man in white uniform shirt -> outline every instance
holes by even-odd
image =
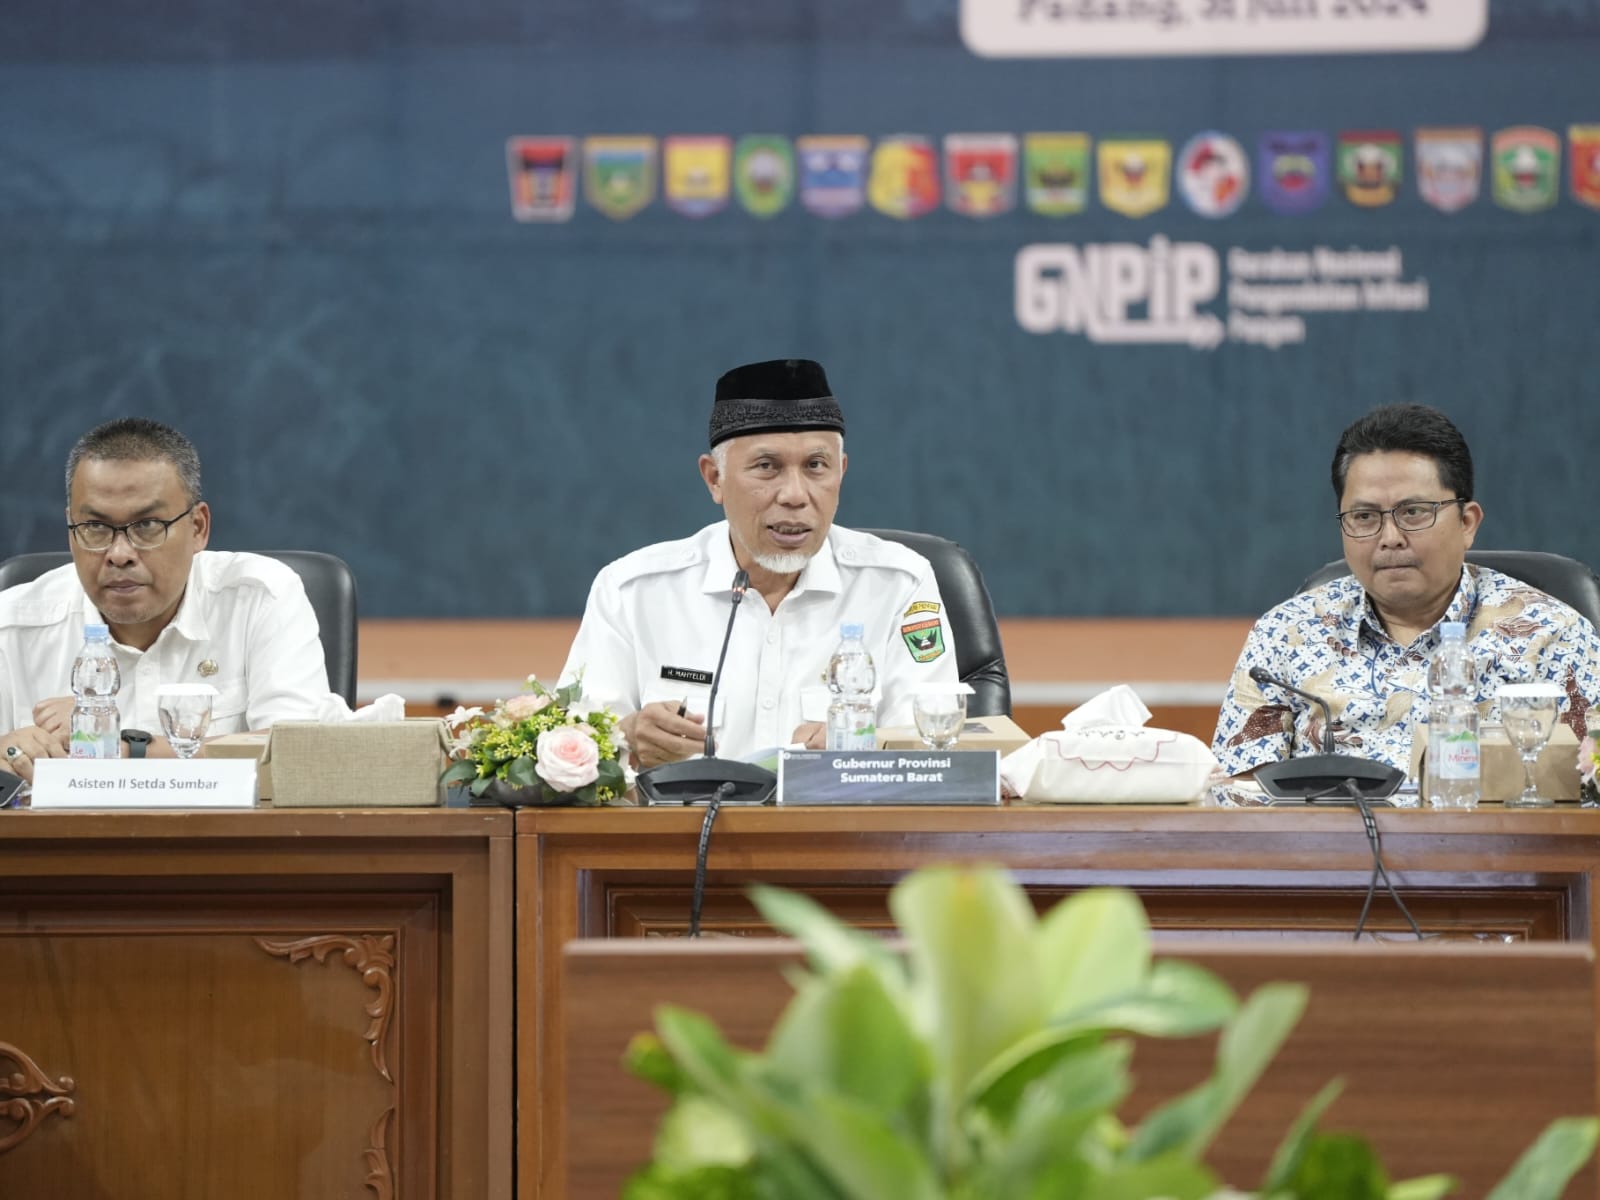
[[[210,732],[215,735],[269,727],[281,719],[315,719],[329,688],[317,623],[300,578],[289,566],[257,554],[208,552],[209,507],[202,498],[198,454],[185,436],[154,421],[130,418],[100,426],[80,439],[66,462],[68,540],[74,562],[0,593],[0,732],[0,766],[31,780],[35,760],[67,755],[72,705],[71,670],[89,623],[108,624],[122,679],[117,699],[125,756],[172,756],[167,741],[147,731],[160,730],[155,689],[166,683],[208,683],[217,689]]]
[[[910,724],[911,696],[919,683],[956,681],[955,650],[931,564],[898,543],[832,525],[846,464],[843,416],[819,364],[808,360],[778,360],[738,367],[719,379],[710,423],[709,451],[699,457],[700,475],[727,518],[686,539],[649,546],[605,566],[592,584],[583,620],[561,676],[563,684],[582,674],[585,698],[614,708],[640,769],[691,757],[704,749],[706,707],[730,610],[732,581],[740,568],[749,573],[750,591],[736,614],[715,707],[717,753],[734,759],[793,742],[823,747],[824,723],[801,720],[801,689],[821,686],[843,622],[861,623],[877,669],[881,725]]]

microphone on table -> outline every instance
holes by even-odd
[[[1337,800],[1340,793],[1351,785],[1363,799],[1383,799],[1393,794],[1405,780],[1405,772],[1377,760],[1336,753],[1330,708],[1324,698],[1294,685],[1258,667],[1251,667],[1249,677],[1260,686],[1280,688],[1309,700],[1320,707],[1324,720],[1322,753],[1293,757],[1263,765],[1255,770],[1255,779],[1272,798],[1287,800]]]
[[[720,803],[749,805],[769,803],[777,783],[776,776],[770,771],[750,763],[716,757],[714,727],[715,703],[738,609],[749,587],[749,574],[740,568],[733,579],[730,611],[708,700],[703,758],[657,765],[637,775],[636,785],[647,805],[709,803],[714,795],[722,797]]]

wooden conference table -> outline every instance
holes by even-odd
[[[700,810],[535,810],[0,813],[0,1195],[167,1200],[177,1197],[559,1197],[564,1179],[561,945],[573,937],[672,936],[686,925]],[[886,891],[903,872],[937,860],[1007,865],[1043,904],[1084,885],[1120,883],[1142,894],[1160,938],[1348,940],[1366,888],[1371,856],[1357,815],[1344,809],[1016,808],[725,809],[712,838],[704,927],[713,936],[761,928],[741,889],[754,879],[800,887],[861,926],[887,927]],[[1600,813],[1568,807],[1542,812],[1380,812],[1385,859],[1422,926],[1457,943],[1595,939]],[[1408,939],[1402,917],[1380,893],[1369,926],[1381,939]]]

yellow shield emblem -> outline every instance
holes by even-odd
[[[1142,217],[1165,207],[1169,198],[1171,171],[1171,148],[1168,142],[1156,139],[1110,139],[1101,141],[1098,146],[1097,163],[1101,202],[1106,208],[1133,218]]]

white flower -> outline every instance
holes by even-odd
[[[458,706],[453,712],[444,718],[448,727],[453,731],[458,730],[468,722],[483,716],[484,710],[480,707],[469,708]]]

